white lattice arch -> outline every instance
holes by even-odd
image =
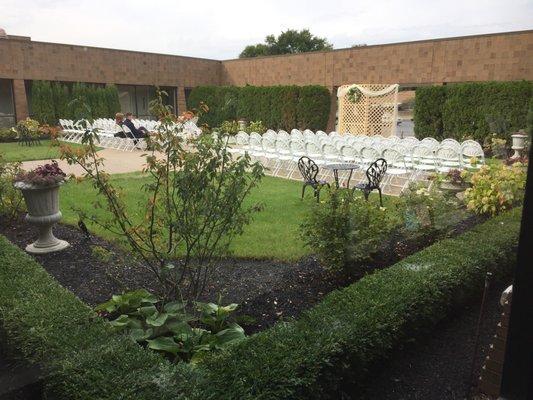
[[[397,110],[398,84],[353,84],[340,86],[337,94],[338,100],[338,126],[337,131],[341,133],[347,133],[367,135],[381,135],[386,137],[395,135],[397,115]],[[357,102],[353,103],[347,98],[348,92],[353,86],[360,90],[361,95]]]

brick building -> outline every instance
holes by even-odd
[[[29,101],[31,81],[42,80],[107,84],[112,83],[118,85],[122,108],[142,116],[147,114],[147,104],[155,85],[163,87],[171,94],[172,101],[180,111],[184,109],[188,90],[199,85],[238,85],[319,84],[328,87],[334,97],[337,86],[349,83],[399,83],[404,89],[420,85],[475,81],[533,80],[533,30],[523,31],[368,46],[322,52],[229,60],[224,61],[169,55],[40,42],[33,41],[28,37],[12,36],[0,37],[0,126],[11,124],[29,115]],[[335,105],[333,101],[332,116]]]

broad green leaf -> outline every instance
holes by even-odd
[[[151,340],[147,340],[148,348],[155,350],[164,351],[175,355],[179,352],[181,348],[178,343],[176,343],[172,337],[162,336]]]
[[[153,334],[153,330],[150,328],[146,330],[142,329],[138,329],[136,328],[130,330],[130,335],[134,340],[138,342],[142,342],[148,339]]]
[[[241,340],[245,338],[245,334],[243,328],[237,324],[233,323],[227,328],[221,331],[216,334],[218,345],[224,345],[232,342]]]
[[[149,316],[146,320],[146,324],[151,326],[158,327],[162,326],[166,321],[168,318],[168,314],[166,313],[154,313],[153,315]]]

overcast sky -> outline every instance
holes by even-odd
[[[349,47],[355,44],[375,44],[526,29],[533,29],[533,0],[394,0],[262,0],[201,0],[197,1],[163,0],[0,0],[0,25],[8,34],[30,36],[34,40],[193,56],[218,59],[236,58],[245,45],[263,41],[267,34],[279,34],[282,30],[309,28],[313,34],[327,38],[337,48]]]

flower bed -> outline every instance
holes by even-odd
[[[0,237],[0,319],[9,348],[16,350],[28,361],[39,362],[46,366],[45,392],[60,398],[97,398],[104,399],[127,398],[214,398],[219,399],[240,398],[337,398],[338,391],[345,381],[361,377],[372,363],[389,354],[397,345],[430,328],[454,306],[464,304],[470,296],[480,291],[486,270],[501,276],[508,274],[514,260],[521,210],[517,208],[494,218],[453,239],[446,239],[419,252],[386,269],[370,275],[342,290],[333,292],[296,322],[277,325],[273,328],[252,336],[232,348],[206,360],[195,367],[183,363],[172,365],[156,354],[145,351],[125,336],[112,334],[110,327],[70,292],[63,288],[34,261]]]

